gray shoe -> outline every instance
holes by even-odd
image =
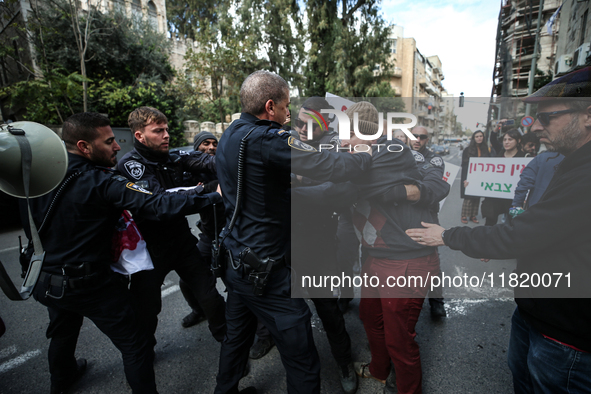
[[[251,348],[249,354],[249,359],[259,359],[266,355],[275,345],[275,344],[272,338],[268,338],[264,339],[259,339]]]
[[[345,394],[352,394],[356,393],[358,386],[358,378],[356,374],[352,363],[347,364],[349,365],[339,367],[340,380],[342,389]]]
[[[392,394],[397,393],[396,378],[396,376],[395,371],[393,367],[391,367],[391,370],[386,380],[386,382],[383,390],[383,394]]]

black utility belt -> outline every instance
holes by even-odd
[[[66,288],[74,290],[87,289],[103,283],[109,276],[110,270],[103,270],[88,275],[76,277],[71,277],[66,275],[52,274],[42,271],[40,274],[38,283],[44,286],[47,290],[46,295],[54,295],[54,298],[62,298]],[[59,296],[56,297],[51,291],[50,287],[57,288],[61,288],[58,292]]]
[[[267,272],[274,272],[279,270],[285,267],[286,266],[285,262],[285,258],[282,258],[278,260],[269,259],[269,263],[271,264],[271,269]],[[251,272],[252,271],[261,272],[265,272],[265,270],[261,271],[256,270],[247,263],[243,261],[239,260],[239,263],[242,263],[247,273]]]

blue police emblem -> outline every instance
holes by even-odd
[[[136,161],[128,161],[124,165],[128,172],[134,179],[138,179],[139,180],[143,175],[145,170],[145,166],[142,164]]]
[[[134,191],[143,193],[151,195],[153,194],[150,191],[143,188],[131,182],[129,182],[126,184],[126,188],[127,188]]]
[[[431,164],[436,167],[442,167],[443,165],[443,161],[441,157],[433,157],[430,161]]]
[[[425,159],[423,155],[417,151],[413,150],[412,149],[412,153],[417,163],[421,163],[425,162]]]
[[[288,145],[293,148],[303,151],[317,151],[315,148],[295,138],[290,136],[288,140]]]

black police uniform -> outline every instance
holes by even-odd
[[[243,153],[243,197],[235,226],[224,241],[224,245],[232,254],[234,261],[228,264],[223,274],[223,278],[228,290],[227,305],[227,335],[222,345],[215,393],[238,393],[237,387],[248,358],[249,349],[253,342],[258,319],[262,321],[271,333],[281,355],[287,374],[287,386],[290,393],[318,393],[320,389],[320,368],[318,355],[313,340],[310,321],[311,313],[304,299],[290,297],[291,273],[284,263],[290,236],[290,173],[295,173],[322,181],[343,181],[360,174],[371,165],[371,157],[366,154],[340,154],[318,151],[294,138],[276,122],[261,120],[250,114],[244,113],[225,132],[216,154],[218,176],[222,190],[228,224],[236,206],[238,164],[241,140],[246,137],[246,146]],[[254,272],[244,265],[240,256],[247,246],[261,259],[269,258],[275,261],[262,296],[254,296],[254,285],[249,279]]]
[[[437,224],[439,224],[438,218],[439,206],[439,202],[447,196],[449,192],[449,184],[443,180],[445,165],[443,159],[432,151],[424,147],[421,151],[412,151],[420,173],[423,178],[422,183],[425,187],[421,189],[421,199],[431,199],[430,207]],[[435,287],[429,294],[429,303],[443,303],[442,287]]]
[[[195,213],[201,208],[221,199],[217,194],[205,196],[171,196],[155,195],[120,176],[116,176],[108,169],[96,166],[89,160],[79,155],[68,153],[69,162],[66,177],[66,186],[53,203],[54,198],[60,187],[45,196],[31,200],[32,213],[46,254],[39,280],[34,290],[35,299],[48,307],[50,320],[46,336],[52,339],[49,348],[49,361],[52,384],[58,386],[65,384],[76,371],[75,348],[84,316],[92,320],[99,329],[107,335],[122,353],[126,377],[134,393],[156,393],[153,365],[153,349],[131,306],[130,294],[126,286],[110,268],[112,257],[111,243],[115,227],[124,208],[153,220],[169,220],[175,217]],[[45,215],[49,210],[47,222],[42,226]]]
[[[336,236],[338,220],[335,210],[348,209],[357,199],[357,187],[349,182],[335,184],[329,181],[321,184],[305,177],[298,181],[292,176],[292,203],[291,264],[297,274],[296,286],[301,286],[301,276],[335,275],[340,276],[344,272],[337,267],[337,241]],[[307,292],[313,303],[325,329],[333,357],[341,368],[346,368],[352,361],[350,337],[347,332],[343,315],[338,305],[338,299],[334,297],[329,287],[301,289]],[[336,132],[326,132],[320,138],[306,142],[319,150],[321,144],[323,150],[336,152],[341,143]]]
[[[153,334],[155,332],[158,320],[157,316],[162,306],[160,289],[165,277],[170,271],[175,270],[192,291],[209,321],[209,329],[216,340],[222,341],[225,333],[225,304],[223,298],[217,291],[215,278],[211,273],[209,264],[204,260],[196,246],[197,241],[191,232],[185,217],[163,222],[158,222],[146,217],[139,216],[134,218],[145,240],[155,267],[154,271],[143,271],[133,275],[131,286],[132,293],[142,296],[139,311]],[[152,192],[160,194],[172,194],[165,191],[175,187],[184,186],[184,171],[195,173],[202,171],[215,172],[215,158],[208,155],[193,158],[185,152],[174,154],[155,152],[135,139],[134,149],[126,154],[119,162],[117,168],[126,177]],[[174,192],[173,194],[192,195],[197,193],[196,189]]]
[[[215,206],[207,207],[200,212],[200,219],[197,224],[200,231],[197,247],[205,262],[211,262],[212,253],[211,255],[212,241],[215,239],[216,227],[218,235],[224,226],[225,222],[225,210],[223,204],[216,204]],[[212,173],[201,173],[196,175],[190,174],[190,183],[194,185],[199,183],[203,183],[203,193],[215,192],[219,183],[216,174]],[[180,278],[179,286],[184,297],[194,313],[199,316],[205,315],[201,306],[188,285]],[[189,155],[201,161],[207,153],[199,151],[194,151],[189,153]]]

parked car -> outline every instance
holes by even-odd
[[[441,156],[449,154],[449,149],[443,146],[433,144],[430,149],[435,153]]]

